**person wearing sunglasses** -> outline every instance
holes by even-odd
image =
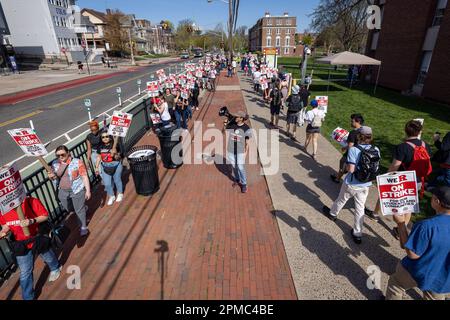
[[[65,146],[59,146],[55,152],[57,159],[52,162],[52,166],[53,172],[48,172],[49,178],[55,182],[55,186],[57,189],[59,199],[65,210],[70,211],[69,200],[72,202],[74,210],[77,216],[81,228],[80,233],[81,237],[88,235],[89,231],[86,222],[86,207],[85,202],[91,198],[90,184],[85,164],[82,160],[76,158],[72,158],[67,147]]]
[[[101,142],[97,150],[99,156],[95,165],[96,175],[100,175],[100,165],[102,169],[101,172],[102,179],[107,193],[109,197],[107,204],[108,206],[112,206],[116,202],[120,203],[123,199],[123,189],[122,176],[123,166],[121,162],[121,158],[119,144],[114,149],[114,141],[112,136],[105,132],[101,136]],[[114,186],[116,187],[117,193],[117,199],[114,192]]]

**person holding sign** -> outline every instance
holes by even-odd
[[[122,157],[120,153],[121,151],[119,145],[116,146],[114,151],[114,138],[104,131],[101,136],[102,141],[97,149],[97,153],[99,156],[95,167],[96,175],[100,175],[100,165],[102,169],[101,172],[102,179],[107,193],[109,197],[107,204],[108,206],[112,206],[116,202],[120,203],[123,199],[123,187],[122,176],[123,166],[121,162]],[[114,184],[117,191],[117,199],[114,192],[114,191]]]
[[[401,247],[405,249],[407,256],[397,265],[396,272],[390,276],[388,283],[386,294],[386,300],[402,300],[406,290],[417,287],[423,292],[423,299],[428,300],[445,300],[446,296],[450,296],[450,270],[449,266],[450,248],[450,187],[442,186],[433,190],[433,196],[430,204],[437,214],[435,217],[416,223],[408,237],[407,225],[406,220],[404,215],[394,215],[394,220],[398,226]]]
[[[362,234],[365,212],[365,203],[369,193],[369,189],[377,175],[380,161],[380,152],[378,148],[372,145],[373,138],[372,135],[372,128],[365,126],[360,128],[357,140],[358,146],[349,149],[347,159],[347,169],[348,173],[341,188],[339,196],[334,202],[331,208],[324,206],[322,210],[325,215],[332,221],[336,221],[339,213],[350,198],[354,198],[355,206],[355,213],[354,226],[351,232],[351,236],[356,244],[361,244],[362,240]]]
[[[177,127],[177,129],[184,128],[182,129],[187,129],[187,120],[188,116],[187,111],[188,103],[188,99],[185,99],[180,96],[180,92],[178,92],[178,94],[175,100],[176,109],[175,110],[175,116]]]
[[[154,107],[158,112],[161,116],[162,126],[164,127],[170,124],[171,117],[169,112],[169,108],[167,103],[165,100],[164,96],[162,96],[158,99],[157,99],[154,105]]]
[[[94,120],[94,121],[89,122],[90,130],[91,132],[87,135],[86,139],[87,149],[87,155],[88,161],[92,162],[92,165],[95,166],[97,159],[97,148],[101,141],[101,135],[104,130],[100,130],[98,122]]]
[[[69,200],[71,201],[79,222],[80,228],[80,236],[83,237],[89,234],[86,222],[86,207],[85,202],[91,198],[90,184],[86,168],[82,159],[72,158],[67,147],[65,146],[61,146],[56,149],[55,154],[57,159],[52,162],[52,172],[48,172],[49,179],[53,180],[58,193],[58,198],[67,212],[70,212]]]
[[[22,292],[22,296],[23,300],[33,300],[35,297],[33,286],[34,281],[33,276],[34,261],[35,255],[39,255],[49,267],[50,271],[49,282],[55,282],[60,276],[61,270],[61,266],[54,252],[49,246],[43,248],[36,243],[33,239],[39,235],[39,225],[48,220],[48,212],[41,202],[37,198],[26,197],[21,206],[25,219],[21,220],[18,215],[17,210],[14,209],[0,216],[0,222],[1,228],[0,235],[0,239],[4,238],[11,232],[15,240],[12,245],[17,262],[18,267],[20,271],[20,284]],[[23,228],[29,228],[29,236],[25,235]]]

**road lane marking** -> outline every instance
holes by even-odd
[[[0,123],[0,128],[14,123],[20,121],[34,116],[43,112],[42,110],[39,110],[35,111],[25,115],[12,119],[5,122]]]

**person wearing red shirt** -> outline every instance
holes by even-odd
[[[0,215],[0,226],[1,224],[0,239],[7,236],[10,231],[13,234],[15,241],[26,241],[38,235],[39,224],[48,220],[48,213],[41,201],[35,198],[27,197],[21,205],[25,220],[20,220],[15,209],[12,210],[3,215]],[[27,249],[24,255],[16,256],[17,263],[20,270],[20,284],[22,291],[22,298],[25,300],[34,300],[33,279],[34,258],[33,247],[34,243],[32,242],[26,245]],[[49,267],[51,272],[49,278],[49,282],[54,282],[59,278],[61,270],[60,264],[53,250],[49,249],[48,251],[40,254],[41,257]],[[29,236],[25,235],[22,227],[28,227],[29,231]]]

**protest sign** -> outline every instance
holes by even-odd
[[[147,82],[147,86],[148,94],[149,97],[155,97],[159,96],[159,85],[157,81],[150,81],[152,82]]]
[[[318,103],[318,109],[321,110],[325,113],[327,113],[328,105],[328,96],[316,96],[316,99]]]
[[[162,122],[161,117],[159,113],[150,113],[150,117],[152,122],[154,125],[158,124]]]
[[[197,69],[196,73],[195,74],[196,77],[198,78],[202,78],[203,76],[203,74],[201,69]]]
[[[108,133],[109,134],[116,137],[126,137],[129,128],[130,128],[133,115],[131,114],[125,113],[118,111],[114,111],[109,128]]]
[[[11,210],[20,206],[26,196],[26,192],[21,178],[19,170],[15,164],[11,164],[0,168],[0,213],[3,215]]]
[[[188,99],[189,95],[188,93],[188,89],[186,88],[182,88],[181,91],[181,97],[184,99]]]
[[[402,215],[406,213],[416,213],[420,212],[419,204],[417,180],[415,171],[405,171],[403,172],[396,172],[383,175],[377,177],[377,182],[380,200],[381,209],[382,215]]]
[[[33,129],[27,128],[8,130],[8,132],[14,140],[19,146],[22,150],[27,156],[33,156],[37,157],[47,155],[48,153],[45,147]]]
[[[168,78],[166,77],[164,69],[159,69],[161,70],[157,70],[156,73],[160,81],[163,82]]]
[[[332,139],[339,143],[342,147],[346,147],[348,146],[347,141],[349,134],[350,133],[346,130],[342,128],[338,127],[333,131],[331,135]]]

